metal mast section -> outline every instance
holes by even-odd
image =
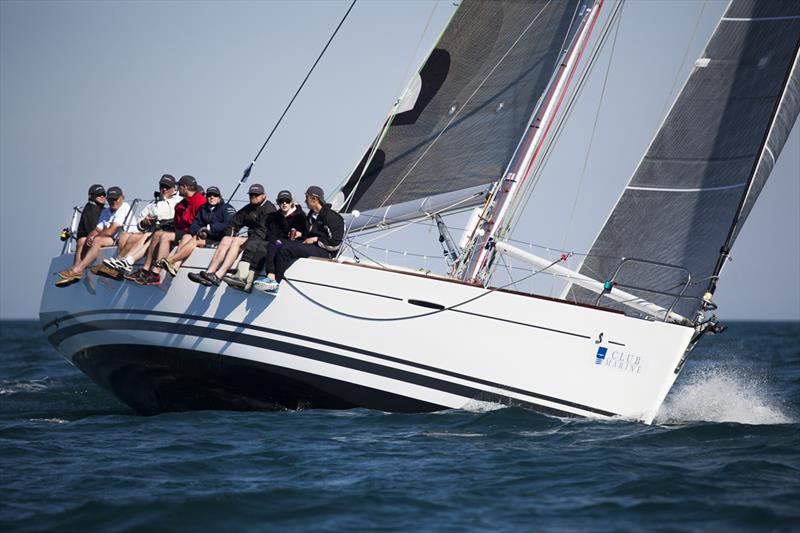
[[[533,112],[527,131],[520,141],[502,179],[498,181],[472,228],[468,227],[469,237],[460,257],[451,270],[451,275],[460,279],[484,284],[488,280],[495,255],[494,242],[505,237],[511,226],[514,211],[512,207],[525,191],[525,185],[542,151],[557,114],[598,17],[604,0],[587,0],[579,9],[576,19],[581,19],[580,23],[566,41],[566,46],[548,87]]]

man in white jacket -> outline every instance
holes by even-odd
[[[134,263],[145,255],[151,238],[154,231],[162,229],[170,230],[173,221],[175,206],[182,200],[181,196],[177,194],[176,181],[172,175],[164,174],[159,181],[159,196],[145,207],[139,216],[135,231],[127,231],[121,235],[119,240],[117,257],[104,260],[106,266],[125,272],[132,272]]]

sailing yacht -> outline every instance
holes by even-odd
[[[622,3],[607,6],[605,0],[463,1],[358,164],[332,197],[335,208],[346,217],[350,248],[335,261],[301,259],[288,270],[277,294],[243,293],[230,288],[198,287],[186,278],[188,272],[206,267],[212,253],[199,249],[177,275],[158,286],[142,286],[91,275],[63,290],[46,284],[39,317],[48,339],[70,363],[142,414],[197,409],[367,408],[403,412],[433,411],[485,403],[519,406],[561,416],[620,417],[651,422],[696,343],[706,334],[723,330],[714,315],[713,295],[732,246],[777,159],[800,110],[800,3],[732,0],[638,166],[578,268],[567,267],[571,253],[545,258],[514,245],[513,230],[591,66],[619,15]],[[450,267],[443,273],[414,270],[369,259],[355,244],[360,235],[422,221],[434,223]],[[493,285],[493,273],[506,258],[525,263],[534,274],[555,275],[564,285],[559,298]],[[457,243],[441,217],[454,212],[471,213],[466,230]],[[67,268],[73,259],[65,253],[52,259],[51,273]],[[604,26],[598,24],[600,10],[611,9]]]

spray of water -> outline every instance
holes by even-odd
[[[754,425],[791,423],[795,421],[786,407],[770,393],[768,381],[763,377],[755,376],[743,370],[713,365],[694,368],[670,394],[657,415],[655,422],[659,424],[670,424],[700,421],[711,422],[731,422]]]

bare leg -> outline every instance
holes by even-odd
[[[168,232],[160,232],[159,236],[154,237],[154,239],[158,238],[157,251],[156,256],[155,254],[156,260],[151,265],[150,270],[156,273],[160,273],[160,268],[158,265],[160,259],[167,257],[171,251],[172,245],[176,236],[174,232]]]
[[[145,243],[146,234],[142,233],[124,233],[121,237],[118,246],[118,257],[124,258],[129,255],[133,255],[131,252],[136,249],[143,246]],[[145,246],[144,250],[146,250]]]
[[[82,237],[77,240],[75,253],[74,258],[73,267],[77,265],[81,260],[83,256],[83,251],[86,241],[86,237]]]
[[[160,240],[160,236],[165,232],[158,231],[153,234],[150,243],[147,249],[146,258],[143,268],[145,270],[150,270],[153,262],[153,257],[156,252],[157,247]]]
[[[205,242],[189,235],[184,235],[178,248],[171,258],[171,262],[178,268],[193,252],[199,243],[203,243]]]
[[[222,239],[217,248],[207,271],[211,273],[216,271],[225,258],[228,250],[235,239],[243,239],[240,237],[235,237],[227,236]]]
[[[71,269],[76,273],[81,273],[96,260],[100,253],[101,248],[114,245],[114,241],[111,237],[101,236],[95,238],[93,243],[89,250],[84,255],[80,262]]]
[[[214,273],[220,278],[224,276],[229,268],[232,266],[239,254],[241,246],[246,242],[246,237],[237,237],[231,244],[227,252],[224,260],[222,264]]]

